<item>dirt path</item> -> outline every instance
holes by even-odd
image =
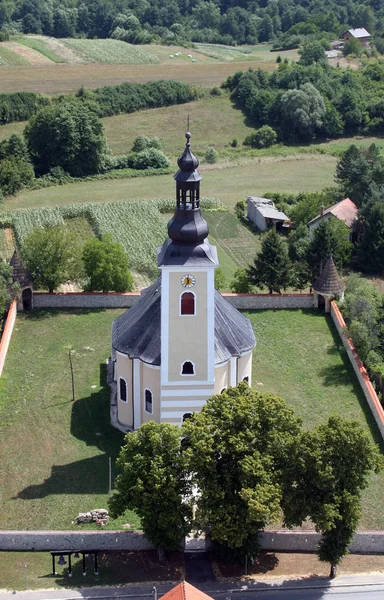
[[[32,65],[52,65],[52,61],[45,56],[39,52],[33,49],[20,44],[16,42],[8,41],[10,42],[3,42],[2,45],[8,48],[20,56],[26,59]]]

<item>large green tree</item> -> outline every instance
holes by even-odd
[[[259,533],[266,525],[279,519],[283,482],[288,465],[292,462],[300,429],[300,422],[282,400],[269,394],[263,394],[251,389],[245,381],[234,388],[230,388],[209,399],[200,413],[196,413],[183,424],[186,451],[194,481],[200,492],[197,502],[197,519],[201,527],[210,526],[210,536],[219,552],[234,559],[240,559],[245,556],[253,557],[259,551]]]
[[[37,228],[24,240],[21,252],[21,256],[32,277],[34,283],[35,289],[47,289],[51,293],[61,284],[78,279],[82,272],[81,265],[81,250],[78,246],[76,238],[67,231],[65,227],[52,227],[44,229],[42,228]]]
[[[368,477],[372,471],[378,472],[383,465],[383,459],[378,449],[372,442],[369,436],[356,421],[350,421],[334,415],[324,424],[311,431],[303,432],[299,444],[300,449],[290,467],[286,480],[287,484],[283,496],[283,506],[286,525],[291,526],[300,525],[308,516],[315,524],[316,528],[322,535],[318,551],[319,559],[336,566],[347,552],[357,526],[361,514],[360,503],[361,492],[368,486]]]
[[[292,89],[287,91],[282,95],[280,107],[281,113],[283,134],[286,141],[294,141],[297,139],[308,141],[312,140],[315,135],[316,131],[322,128],[324,119],[326,112],[326,107],[321,94],[310,82],[300,85],[300,89]]]
[[[132,291],[133,287],[133,278],[129,270],[128,259],[125,251],[122,245],[118,242],[113,241],[112,237],[109,233],[100,240],[96,238],[92,238],[85,244],[82,256],[86,275],[89,279],[87,286],[87,291],[100,291],[107,292],[112,291],[121,292]]]
[[[61,103],[41,109],[38,113],[32,116],[24,131],[30,154],[36,170],[40,174],[47,173],[53,167],[61,167],[72,176],[81,176],[98,173],[102,167],[104,157],[107,151],[102,122],[84,103],[74,101]]]
[[[314,281],[322,271],[331,254],[337,266],[340,268],[350,260],[352,251],[352,244],[348,239],[350,231],[343,221],[333,218],[328,221],[322,221],[318,227],[313,232],[307,253],[307,262],[310,270],[312,281]]]
[[[121,471],[116,480],[116,491],[109,501],[109,507],[112,515],[116,517],[122,514],[128,509],[135,510],[141,519],[142,527],[147,538],[161,551],[169,551],[178,549],[185,536],[191,530],[192,508],[188,501],[191,491],[191,482],[185,467],[186,455],[181,452],[180,437],[180,429],[176,426],[168,424],[159,424],[151,421],[141,426],[137,431],[127,435],[117,463]]]
[[[380,275],[384,273],[384,201],[382,200],[368,207],[364,212],[363,230],[358,252],[360,261],[361,268],[366,271]]]
[[[290,285],[292,278],[292,264],[289,258],[288,253],[287,244],[273,228],[266,235],[262,243],[261,251],[256,257],[253,264],[248,269],[248,274],[250,282],[257,287],[267,287],[270,293],[276,292],[279,293]]]

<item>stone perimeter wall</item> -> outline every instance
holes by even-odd
[[[33,293],[33,303],[34,309],[51,308],[71,309],[74,308],[130,308],[140,298],[140,292],[126,293]],[[234,307],[243,310],[266,309],[313,308],[313,296],[309,294],[229,294],[222,294]]]
[[[65,531],[0,531],[0,551],[53,551],[57,550],[70,551],[112,550],[135,551],[150,550],[154,548],[141,532],[113,531],[89,531],[85,532]],[[267,531],[262,534],[262,549],[273,551],[315,552],[321,535],[314,532],[290,531]],[[350,552],[358,554],[376,554],[384,553],[384,532],[367,532],[357,532],[351,545]]]
[[[351,340],[347,336],[345,332],[345,321],[336,303],[332,300],[331,305],[331,315],[347,353],[350,361],[356,374],[373,416],[378,426],[381,435],[384,439],[384,411],[379,399],[366,370],[358,355],[356,350]]]

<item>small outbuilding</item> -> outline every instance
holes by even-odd
[[[10,261],[10,265],[13,269],[12,277],[14,283],[17,283],[20,287],[20,293],[17,300],[17,307],[18,311],[27,310],[31,310],[33,307],[33,288],[32,277],[22,261],[16,249]]]
[[[330,312],[330,303],[333,298],[343,298],[344,294],[344,286],[339,276],[335,265],[332,256],[329,257],[320,275],[313,284],[312,289],[313,290],[314,306],[326,312]]]
[[[289,221],[289,217],[277,209],[273,201],[269,199],[265,198],[249,196],[247,199],[247,213],[248,219],[258,227],[262,232],[273,227],[277,230],[281,230],[285,222]]]

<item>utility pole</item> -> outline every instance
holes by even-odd
[[[72,358],[71,349],[69,349],[69,359],[71,372],[72,386],[72,400],[74,403],[75,399],[75,395],[74,378],[74,374],[73,369]]]

